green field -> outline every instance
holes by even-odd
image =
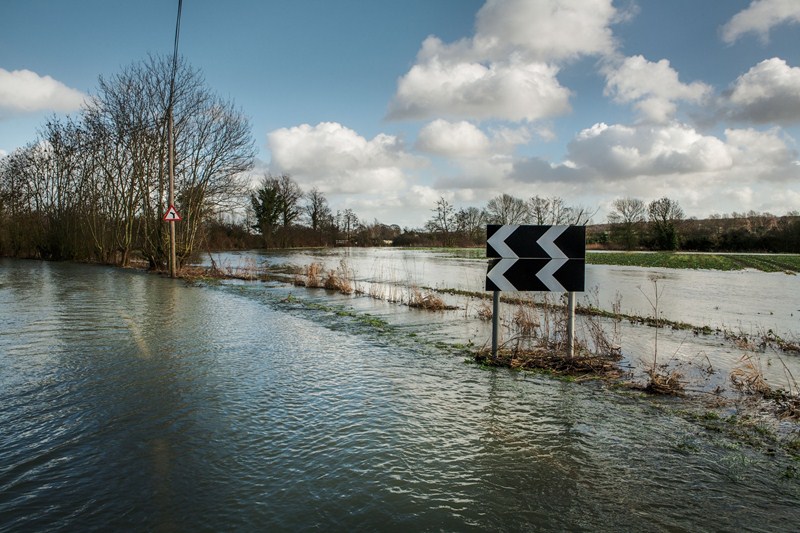
[[[670,268],[691,269],[738,270],[750,268],[766,272],[780,272],[795,273],[800,271],[800,255],[794,254],[720,254],[665,252],[642,253],[636,252],[587,252],[586,257],[587,264],[596,264]]]

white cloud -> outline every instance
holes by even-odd
[[[692,128],[678,123],[661,126],[640,126],[608,125],[601,123],[580,132],[569,146],[569,159],[581,168],[593,170],[599,175],[613,180],[643,175],[651,176],[728,170],[733,162],[729,148],[716,137],[701,135]]]
[[[525,63],[517,61],[492,63],[488,66],[475,62],[447,62],[435,57],[423,63],[413,66],[408,73],[399,80],[397,93],[391,104],[388,117],[392,119],[422,119],[434,117],[466,118],[479,120],[496,118],[514,121],[530,121],[557,116],[569,111],[569,90],[560,85],[556,77],[558,68],[541,63]]]
[[[751,68],[748,72],[737,78],[727,99],[728,109],[727,114],[729,118],[760,124],[770,123],[787,124],[800,123],[800,68],[789,66],[783,59],[771,58],[763,61]]]
[[[491,145],[489,138],[477,127],[466,121],[462,121],[455,123],[449,122],[442,119],[438,119],[423,127],[419,132],[415,147],[419,150],[437,155],[449,157],[476,157],[486,155]]]
[[[474,46],[487,59],[498,59],[519,51],[529,60],[546,62],[570,59],[585,55],[610,54],[616,46],[609,26],[617,17],[617,12],[610,0],[541,0],[533,2],[526,0],[488,0],[477,14],[476,31]]]
[[[423,42],[415,65],[399,80],[396,94],[390,105],[388,117],[392,119],[423,119],[443,117],[454,119],[500,119],[514,121],[533,121],[565,114],[570,110],[569,99],[571,93],[558,82],[559,62],[587,55],[610,54],[614,51],[614,42],[609,26],[618,19],[618,13],[609,0],[488,0],[478,13],[476,21],[476,35],[448,45],[432,35]]]
[[[764,43],[768,40],[769,32],[773,27],[785,23],[800,23],[800,3],[796,0],[754,0],[749,7],[738,13],[727,23],[722,27],[722,38],[727,43],[732,43],[745,34],[751,32],[756,33]]]
[[[49,76],[41,76],[29,70],[22,70],[8,71],[0,68],[0,116],[9,113],[25,113],[49,110],[51,111],[66,112],[77,110],[87,96],[77,90],[70,88]]]
[[[418,150],[436,155],[458,159],[490,158],[498,155],[511,153],[516,146],[530,142],[531,132],[525,127],[514,128],[504,127],[490,128],[488,135],[479,128],[468,121],[451,122],[441,119],[437,119],[426,125],[420,131],[414,147]]]
[[[679,81],[678,73],[670,66],[670,62],[665,59],[655,62],[648,61],[641,55],[627,57],[620,65],[606,69],[606,83],[605,94],[613,96],[616,101],[624,103],[633,103],[646,121],[660,123],[666,122],[673,118],[676,110],[675,102],[679,100],[697,103],[703,100],[711,91],[711,87],[701,82],[686,84]]]
[[[796,182],[798,152],[790,148],[782,137],[779,129],[774,128],[768,131],[759,131],[752,129],[725,129],[726,142],[733,158],[734,165],[738,173],[752,181],[763,181]]]
[[[318,186],[323,193],[370,193],[399,191],[406,186],[406,170],[420,167],[424,162],[405,151],[403,144],[397,137],[381,133],[369,141],[350,129],[334,122],[324,122],[313,126],[306,124],[290,128],[282,128],[268,133],[268,146],[272,154],[271,169],[275,172],[291,174],[303,186]]]

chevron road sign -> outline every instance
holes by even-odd
[[[486,290],[497,291],[532,291],[575,292],[584,291],[585,271],[585,227],[558,225],[550,226],[528,225],[488,225],[487,230],[487,244],[486,255],[490,258],[499,258],[490,262],[487,273]]]

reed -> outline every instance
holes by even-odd
[[[427,291],[423,292],[417,287],[411,287],[410,290],[408,304],[409,307],[436,311],[440,311],[454,308],[446,305],[443,299],[434,293]]]
[[[681,380],[683,376],[675,370],[669,370],[666,365],[658,365],[658,334],[661,327],[659,306],[665,287],[663,286],[659,289],[658,282],[666,277],[659,274],[652,274],[648,277],[652,285],[652,297],[646,293],[640,286],[639,289],[645,297],[653,310],[654,330],[653,352],[652,363],[647,371],[648,381],[643,390],[654,394],[669,395],[681,395],[685,389]]]

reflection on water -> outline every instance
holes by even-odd
[[[786,477],[792,462],[756,452],[675,418],[646,401],[602,390],[504,371],[486,371],[413,342],[359,329],[334,313],[283,306],[261,283],[198,289],[153,275],[95,267],[0,260],[0,531],[121,529],[214,530],[377,530],[676,530],[791,529],[800,497],[800,482]]]

